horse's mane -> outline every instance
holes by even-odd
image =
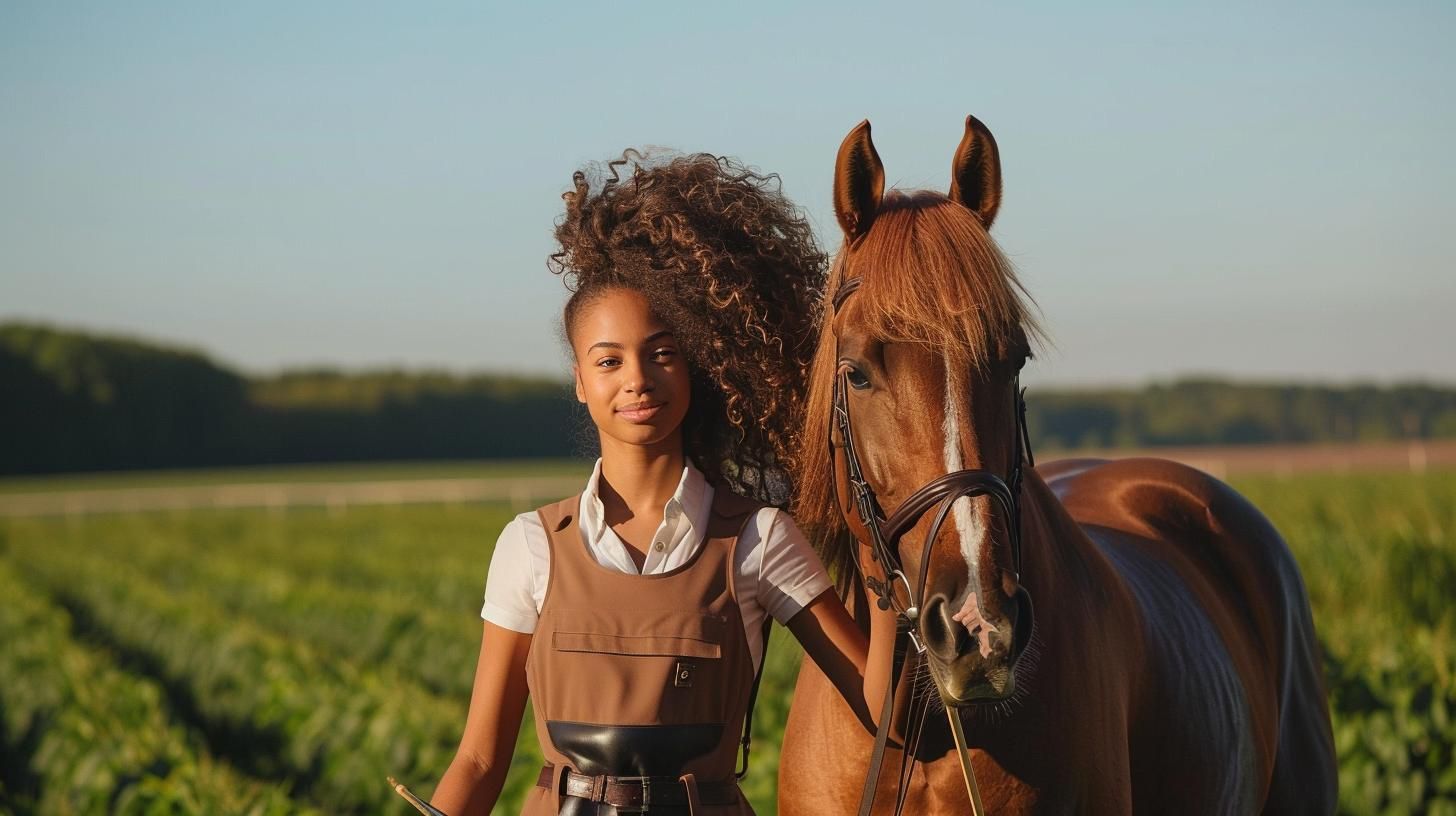
[[[804,413],[805,424],[795,460],[797,497],[793,514],[843,588],[852,572],[853,543],[837,506],[828,439],[832,404],[832,387],[838,360],[832,325],[832,297],[846,277],[861,277],[861,286],[853,296],[861,326],[881,341],[923,344],[948,360],[948,370],[961,377],[973,371],[984,371],[1001,359],[1019,363],[1044,336],[1029,307],[1031,302],[1008,262],[972,211],[934,191],[891,191],[879,205],[870,231],[842,249],[831,268]],[[947,387],[964,388],[963,380]]]

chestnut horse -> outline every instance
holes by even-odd
[[[884,173],[866,122],[852,130],[838,154],[833,201],[846,241],[833,266],[806,413],[796,515],[841,579],[841,591],[871,639],[871,655],[892,660],[884,639],[897,608],[909,607],[924,670],[901,673],[893,741],[874,798],[876,812],[892,813],[903,767],[906,813],[969,813],[970,804],[942,704],[961,718],[986,810],[991,813],[1330,813],[1336,805],[1336,764],[1319,654],[1302,577],[1282,538],[1260,512],[1226,484],[1192,468],[1159,459],[1065,460],[1033,468],[1019,441],[1022,418],[1017,376],[1039,334],[1017,279],[988,234],[1001,200],[1000,162],[991,132],[971,116],[953,162],[951,194],[884,192]],[[865,780],[872,739],[812,661],[803,662],[781,751],[779,811],[787,816],[854,813]],[[1011,503],[990,495],[946,497],[947,512],[924,512],[889,548],[891,558],[871,559],[871,536],[852,502],[843,429],[830,428],[837,401],[854,420],[850,439],[865,483],[888,511],[949,471],[1000,474],[1016,493]],[[898,560],[906,579],[889,611],[867,601],[863,568],[883,579],[886,560]],[[930,716],[908,707],[910,689],[934,689]],[[913,728],[911,761],[897,748]]]

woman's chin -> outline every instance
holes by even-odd
[[[677,427],[664,427],[656,422],[638,422],[616,421],[608,434],[616,440],[625,444],[640,447],[653,447],[667,445],[675,445],[680,449],[681,441]]]

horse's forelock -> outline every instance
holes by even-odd
[[[860,329],[885,342],[909,342],[927,345],[958,370],[984,369],[999,358],[1028,353],[1030,342],[1041,334],[1029,307],[1029,300],[1016,277],[1014,269],[971,211],[936,192],[919,191],[888,194],[877,215],[874,227],[846,253],[844,275],[861,277],[861,288],[856,294]]]
[[[837,356],[830,300],[843,279],[859,276],[861,284],[852,297],[858,327],[883,342],[917,343],[927,346],[946,359],[948,372],[984,371],[1000,359],[1025,355],[1044,336],[1030,308],[1030,301],[1008,261],[970,210],[938,193],[890,191],[883,199],[870,230],[841,251],[831,270],[818,349],[813,365],[798,459],[798,498],[794,515],[831,569],[844,579],[853,547],[836,502],[828,439]]]

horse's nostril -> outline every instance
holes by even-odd
[[[944,596],[935,596],[927,603],[922,614],[922,631],[928,648],[943,659],[952,660],[970,645],[970,634],[965,627],[951,617],[950,607]]]
[[[925,639],[933,641],[941,639],[945,633],[945,627],[940,612],[943,607],[944,602],[938,598],[930,601],[922,611],[921,618]]]

